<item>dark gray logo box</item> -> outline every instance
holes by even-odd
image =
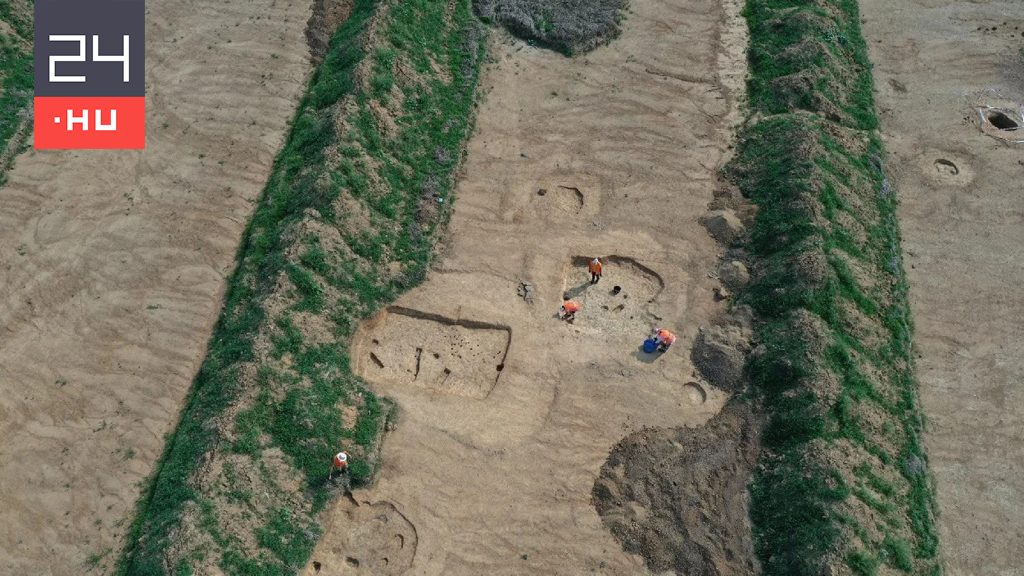
[[[74,96],[136,97],[145,95],[145,6],[143,0],[35,0],[35,95],[39,97]],[[50,35],[85,35],[85,62],[57,62],[55,71],[59,76],[86,76],[85,83],[59,83],[49,82],[50,59],[52,55],[76,56],[79,52],[79,42],[50,42]],[[93,36],[99,36],[99,55],[121,55],[123,51],[123,35],[129,35],[129,83],[123,81],[123,66],[121,62],[93,62]]]

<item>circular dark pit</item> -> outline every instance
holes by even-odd
[[[1015,130],[1019,127],[1018,123],[1002,112],[996,111],[992,111],[987,114],[987,119],[992,125],[1001,130]]]

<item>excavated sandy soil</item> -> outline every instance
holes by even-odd
[[[677,427],[702,425],[720,410],[728,396],[696,378],[688,354],[699,327],[723,309],[711,292],[718,282],[709,277],[721,250],[698,222],[716,187],[716,170],[724,160],[734,105],[722,79],[742,79],[742,41],[722,41],[723,8],[714,0],[634,0],[620,40],[572,60],[494,33],[483,84],[486,91],[457,192],[458,198],[444,254],[424,285],[363,326],[353,344],[355,368],[377,391],[397,400],[399,415],[395,430],[384,439],[382,471],[376,485],[337,502],[325,515],[326,531],[303,574],[387,574],[393,566],[408,566],[410,575],[646,573],[643,558],[627,553],[600,520],[592,501],[592,487],[614,445],[645,426]],[[666,355],[644,355],[637,349],[654,323],[678,332],[680,340]],[[572,292],[584,305],[573,324],[556,319],[564,292]],[[591,287],[584,262],[594,255],[608,256],[603,281]],[[509,338],[506,356],[501,355],[502,338]]]
[[[148,147],[144,152],[29,152],[18,158],[0,195],[0,468],[0,574],[80,575],[91,566],[95,573],[105,573],[113,562],[143,482],[162,450],[205,349],[241,232],[269,172],[310,67],[305,32],[312,5],[303,0],[253,0],[242,2],[165,0],[147,5]]]
[[[940,541],[950,576],[1007,576],[1024,574],[1024,369],[1024,196],[1020,182],[1024,172],[1024,147],[1005,143],[983,131],[976,107],[989,106],[1019,109],[1024,97],[1024,12],[1019,1],[861,0],[865,35],[870,44],[883,132],[890,154],[889,165],[902,198],[901,218],[914,319],[922,400],[927,421],[927,448],[938,487]],[[1024,141],[1024,132],[1003,134]]]

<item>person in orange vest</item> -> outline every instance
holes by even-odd
[[[603,264],[598,256],[589,262],[588,267],[591,276],[591,284],[597,284],[601,278],[603,269]]]
[[[332,479],[335,472],[342,474],[347,473],[348,465],[348,454],[342,450],[333,457],[331,469],[328,480]]]
[[[668,330],[663,328],[657,328],[654,333],[653,336],[658,346],[658,350],[663,352],[667,351],[672,344],[674,344],[677,338],[675,334]]]
[[[581,307],[579,303],[571,299],[565,299],[560,310],[560,316],[562,319],[570,322],[574,320],[575,315]]]

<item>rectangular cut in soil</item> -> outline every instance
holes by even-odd
[[[411,385],[450,394],[483,399],[490,393],[503,369],[511,335],[509,327],[464,320],[459,320],[403,308],[393,307],[366,327],[358,346],[359,357],[357,370],[361,376],[370,382],[387,385]]]

